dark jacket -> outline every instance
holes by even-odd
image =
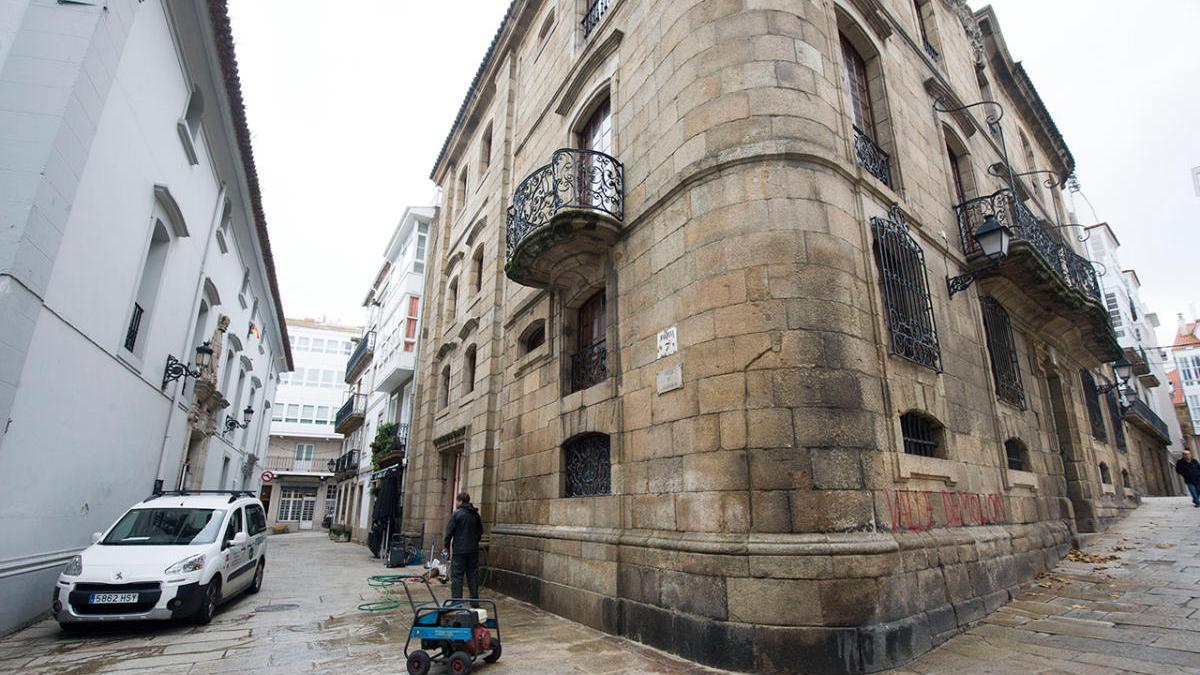
[[[1186,483],[1196,484],[1200,484],[1200,462],[1195,459],[1185,460],[1181,458],[1177,462],[1175,466],[1175,471],[1182,476]]]
[[[474,505],[467,502],[454,511],[447,524],[445,531],[443,548],[450,549],[453,542],[453,554],[473,553],[479,551],[479,542],[482,535],[482,522],[478,512]]]

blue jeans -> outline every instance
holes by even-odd
[[[1194,505],[1200,505],[1200,485],[1188,482],[1190,483],[1186,483],[1189,492],[1192,498]]]

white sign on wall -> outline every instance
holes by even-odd
[[[676,326],[672,326],[661,331],[657,335],[657,358],[661,358],[676,353],[678,348],[677,339],[677,331]]]

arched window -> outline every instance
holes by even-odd
[[[447,287],[445,301],[446,314],[445,319],[448,323],[453,323],[456,318],[457,314],[458,278],[454,277],[449,283]]]
[[[901,416],[901,429],[905,453],[928,457],[945,457],[944,436],[944,429],[940,422],[935,418],[919,411],[910,411]]]
[[[612,120],[609,96],[605,96],[595,104],[590,114],[579,128],[578,132],[578,146],[583,149],[596,151],[611,155],[613,151]]]
[[[1103,484],[1110,485],[1112,484],[1110,470],[1106,462],[1101,462],[1099,465],[1100,476]]]
[[[610,440],[607,434],[591,433],[574,437],[563,445],[564,489],[564,496],[569,497],[604,495],[611,494],[611,473]]]
[[[1028,451],[1026,446],[1019,438],[1010,438],[1004,443],[1008,468],[1011,470],[1024,471],[1028,470]]]
[[[151,239],[145,257],[137,292],[130,314],[123,346],[127,351],[140,357],[143,354],[150,321],[161,282],[170,243],[170,235],[162,219],[155,218]]]
[[[465,351],[463,375],[463,390],[468,393],[474,391],[475,383],[477,359],[477,349],[474,344]]]
[[[538,320],[525,329],[520,339],[523,354],[529,353],[537,349],[543,345],[545,341],[545,334],[544,321]]]
[[[472,265],[472,284],[474,293],[479,293],[482,287],[484,259],[484,248],[482,243],[476,250],[473,256]]]
[[[203,97],[198,87],[194,87],[189,97],[184,116],[184,120],[191,138],[195,140],[200,128],[201,121],[204,111],[204,104]]]
[[[857,162],[870,174],[890,187],[895,187],[890,156],[884,149],[890,139],[884,137],[881,86],[878,57],[865,57],[860,45],[866,47],[869,43],[861,31],[848,23],[847,19],[839,15],[839,42],[841,50],[843,82],[849,99],[849,109],[854,130],[854,151]]]
[[[448,364],[443,367],[441,374],[439,390],[439,409],[447,408],[449,401],[449,394],[451,378],[450,373],[450,366]]]

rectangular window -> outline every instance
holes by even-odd
[[[320,385],[321,370],[309,368],[306,374],[306,386],[315,387],[321,386]]]
[[[993,298],[985,296],[981,298],[986,337],[998,398],[1025,410],[1025,398],[1014,336],[1007,311]]]
[[[1099,400],[1099,394],[1093,377],[1089,370],[1080,370],[1080,375],[1083,388],[1083,393],[1093,437],[1102,441],[1107,441],[1107,434],[1104,423]]]
[[[329,424],[331,408],[328,406],[317,406],[316,423],[321,424]]]
[[[282,422],[284,419],[284,408],[286,407],[281,404],[277,403],[272,409],[273,410],[272,417],[272,422]]]
[[[1111,324],[1117,337],[1124,337],[1123,325],[1123,321],[1118,298],[1115,292],[1105,293],[1106,306],[1108,310]]]
[[[335,385],[335,379],[336,375],[334,370],[324,370],[322,373],[321,388],[333,388]]]
[[[301,336],[297,338],[295,347],[299,351],[308,351],[310,342],[310,338],[305,336]]]
[[[1117,448],[1123,451],[1127,449],[1127,445],[1123,427],[1122,416],[1120,410],[1120,405],[1115,391],[1109,391],[1106,397],[1108,405],[1110,422],[1112,426],[1113,434]]]
[[[342,341],[342,353],[345,355],[351,355],[353,348],[353,344],[349,341]]]
[[[910,233],[898,208],[893,208],[891,218],[872,217],[871,222],[875,236],[875,256],[879,271],[891,337],[891,352],[903,358],[941,372],[940,350],[922,249]]]
[[[611,494],[611,465],[609,436],[602,434],[588,434],[568,441],[563,447],[564,484],[566,497],[606,495]]]
[[[287,412],[285,422],[290,423],[297,423],[299,420],[299,416],[300,406],[297,404],[287,404]]]
[[[404,330],[404,352],[414,352],[416,343],[417,328],[419,313],[419,298],[415,296],[408,297],[407,315]]]
[[[853,122],[858,129],[874,140],[875,136],[875,131],[865,62],[857,50],[844,36],[840,36],[840,41],[844,64],[843,74],[851,103]]]
[[[312,351],[320,353],[324,352],[325,346],[325,340],[321,338],[313,338],[311,343]]]
[[[315,446],[312,444],[298,443],[295,447],[294,459],[303,461],[306,460],[312,460]]]
[[[427,232],[427,224],[421,224],[418,231],[415,258],[413,265],[413,271],[417,273],[423,273],[425,260]]]
[[[299,422],[303,424],[310,424],[314,422],[313,416],[314,416],[314,405],[304,405],[303,404]]]

